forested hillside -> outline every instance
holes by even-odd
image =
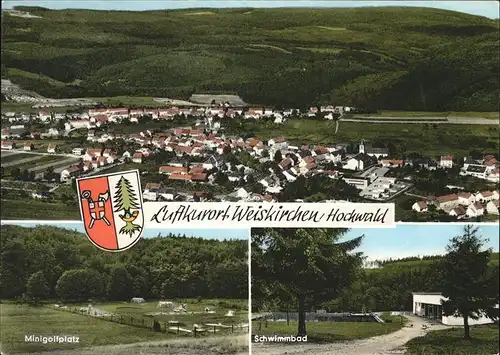
[[[0,268],[1,298],[21,297],[26,291],[26,285],[31,282],[39,285],[40,271],[48,288],[46,298],[61,298],[67,301],[83,301],[89,299],[116,300],[128,300],[132,297],[157,298],[248,298],[248,288],[247,241],[235,240],[222,241],[172,235],[153,238],[143,238],[132,249],[118,253],[112,253],[101,251],[92,245],[85,235],[69,230],[52,227],[25,228],[16,226],[1,226],[2,238]]]
[[[73,10],[53,10],[18,7],[42,18],[21,18],[4,14],[2,24],[2,77],[49,97],[113,96],[120,95],[155,96],[187,98],[193,93],[212,92],[235,92],[248,103],[298,107],[327,102],[381,109],[410,110],[497,111],[499,91],[499,50],[498,21],[451,11],[423,8],[408,8],[254,9],[200,9],[136,12]]]
[[[326,302],[321,306],[332,312],[358,312],[399,310],[403,309],[407,311],[412,311],[412,292],[442,292],[443,277],[440,265],[443,256],[428,256],[423,258],[415,257],[380,261],[372,263],[374,265],[379,264],[378,268],[365,268],[360,278],[349,289],[345,289],[339,298]],[[499,252],[491,253],[490,266],[498,274],[499,268]],[[286,312],[286,306],[281,304],[281,310]],[[496,290],[498,288],[498,275],[497,280]]]

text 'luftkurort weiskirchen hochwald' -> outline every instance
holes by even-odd
[[[327,222],[336,223],[340,222],[349,223],[372,223],[385,224],[389,208],[379,208],[370,212],[358,212],[355,207],[350,209],[344,207],[333,207],[327,212],[322,211],[312,208],[306,208],[300,205],[296,207],[272,206],[268,207],[263,205],[255,206],[235,205],[231,205],[221,208],[199,209],[190,204],[181,204],[173,206],[164,205],[156,212],[149,221],[158,223],[181,224],[193,222],[211,221],[224,222],[257,222],[261,223],[270,222],[296,223],[300,222],[305,223],[323,223]]]

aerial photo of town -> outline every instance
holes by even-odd
[[[20,6],[2,11],[1,151],[2,219],[32,219],[47,220],[80,219],[74,178],[139,168],[145,201],[356,202],[394,202],[397,221],[497,221],[499,214],[499,181],[500,177],[498,91],[498,20],[464,13],[426,8],[381,7],[377,8],[272,9],[233,8],[140,11],[52,10],[39,7]]]

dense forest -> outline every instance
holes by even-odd
[[[158,96],[187,99],[192,93],[238,93],[246,102],[300,108],[311,104],[330,103],[381,109],[445,111],[497,111],[499,90],[499,54],[498,21],[457,12],[425,8],[380,7],[374,8],[278,9],[198,9],[136,12],[128,11],[54,10],[19,7],[41,18],[23,18],[2,14],[2,77],[47,97],[115,96],[119,95]]]
[[[248,285],[247,240],[211,240],[170,234],[153,238],[142,238],[132,249],[118,253],[111,253],[99,250],[90,243],[85,235],[71,230],[43,226],[32,228],[2,225],[1,230],[2,236],[0,270],[1,298],[20,298],[34,291],[29,289],[34,287],[39,298],[61,299],[65,301],[108,300],[128,300],[132,297],[142,297],[146,299],[211,298],[237,298],[244,299],[248,297]]]

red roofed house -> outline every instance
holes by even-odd
[[[191,176],[191,180],[194,181],[206,181],[208,176],[206,173],[193,173]]]
[[[459,203],[458,195],[454,194],[450,194],[448,195],[440,196],[436,198],[435,202],[437,210],[438,209],[450,209],[455,207],[460,204]]]
[[[55,144],[49,144],[47,150],[48,153],[56,153],[57,145]]]
[[[101,156],[101,149],[94,149],[88,148],[83,158],[84,161],[92,161],[93,159]]]
[[[465,207],[461,205],[458,206],[450,210],[449,215],[452,216],[456,217],[458,219],[462,219],[467,218],[466,212],[467,212]]]
[[[427,212],[428,210],[428,206],[426,201],[424,200],[416,202],[412,205],[412,209],[415,211],[420,212]]]
[[[476,194],[476,201],[486,202],[492,200],[498,199],[498,195],[493,191],[483,191]]]
[[[462,205],[466,205],[467,206],[475,202],[476,200],[474,195],[470,193],[462,192],[458,194],[459,203]]]
[[[60,176],[61,181],[66,181],[71,178],[78,176],[79,172],[80,174],[80,168],[77,166],[79,165],[75,165],[68,167],[68,168],[61,171]]]
[[[132,158],[132,162],[140,164],[141,163],[142,163],[143,154],[141,152],[137,152],[133,154]]]
[[[395,168],[403,166],[404,162],[403,160],[392,159],[383,159],[381,162],[382,166],[384,167]]]
[[[169,179],[172,180],[181,180],[190,181],[191,179],[191,175],[178,173],[173,173],[169,175]]]
[[[1,149],[11,150],[12,149],[16,148],[16,143],[12,141],[2,141],[1,144]]]
[[[30,151],[34,149],[34,145],[33,142],[29,141],[27,142],[25,142],[24,145],[23,149],[26,151]]]
[[[161,166],[159,169],[159,174],[164,174],[168,175],[175,174],[187,175],[188,173],[188,169],[184,167],[170,166]]]

